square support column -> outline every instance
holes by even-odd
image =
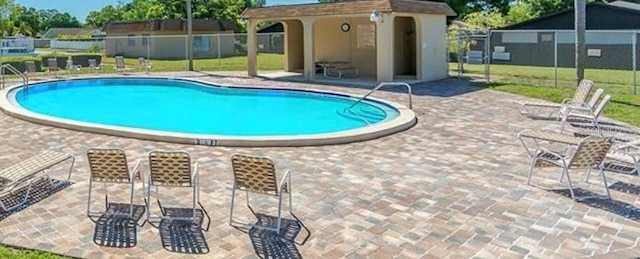
[[[248,66],[247,68],[248,72],[248,76],[252,77],[257,76],[257,31],[256,27],[257,21],[249,19],[247,26],[247,50]]]
[[[377,82],[388,82],[393,81],[394,77],[394,27],[394,17],[389,14],[381,14],[381,20],[376,23],[376,48],[377,70]]]
[[[303,39],[304,51],[303,49],[304,55],[304,74],[305,80],[310,81],[314,79],[315,75],[314,49],[314,32],[313,27],[315,19],[308,18],[306,19],[301,19],[303,26]]]

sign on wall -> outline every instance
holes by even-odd
[[[374,49],[375,47],[375,26],[371,24],[359,24],[357,27],[357,39],[358,45],[357,43],[357,48],[362,49]]]

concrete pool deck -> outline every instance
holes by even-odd
[[[0,156],[0,169],[45,150],[58,150],[74,154],[78,160],[71,176],[73,184],[52,194],[44,193],[31,205],[10,215],[0,214],[0,241],[4,244],[39,249],[78,257],[95,258],[180,258],[187,257],[222,258],[257,257],[269,251],[284,256],[315,258],[460,258],[579,257],[628,258],[640,255],[640,177],[611,172],[607,173],[610,184],[626,188],[612,188],[612,201],[574,202],[568,197],[566,185],[558,182],[559,170],[539,170],[532,181],[540,187],[525,185],[529,157],[516,139],[516,133],[525,128],[558,128],[558,122],[523,118],[506,100],[524,98],[509,94],[474,87],[464,80],[451,79],[414,86],[413,106],[419,122],[411,129],[378,139],[342,145],[290,148],[232,148],[199,146],[147,141],[74,131],[29,123],[6,115],[0,115],[0,136],[4,152]],[[163,247],[161,236],[166,233],[147,224],[137,228],[134,248],[118,248],[100,246],[95,243],[110,237],[96,237],[96,224],[85,215],[89,173],[84,151],[91,147],[117,147],[125,150],[131,163],[153,149],[186,150],[200,165],[201,201],[211,217],[210,230],[203,233],[208,254],[187,254],[172,252]],[[312,233],[304,245],[296,245],[284,239],[273,240],[264,235],[249,234],[228,225],[232,177],[230,159],[232,153],[265,155],[274,159],[279,169],[291,168],[294,210],[296,215]],[[177,75],[228,84],[321,89],[362,95],[368,91],[363,88],[280,82],[231,76],[190,73],[173,73]],[[399,91],[379,91],[373,96],[399,103],[406,103],[406,94]],[[580,180],[583,175],[575,171],[576,187],[595,192],[602,190],[595,176],[588,185]],[[142,184],[136,184],[136,204],[142,205]],[[185,191],[165,190],[170,197],[188,197]],[[274,216],[274,210],[256,204],[254,209]],[[295,240],[301,242],[306,234],[303,229]],[[238,203],[240,217],[248,213]],[[125,201],[124,196],[111,198],[116,201]],[[96,202],[104,199],[96,193]]]

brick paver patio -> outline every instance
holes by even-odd
[[[526,185],[528,165],[527,155],[516,139],[516,132],[526,128],[557,127],[557,122],[529,119],[521,116],[506,100],[521,97],[470,86],[467,81],[453,79],[416,86],[413,106],[419,120],[418,124],[409,130],[379,139],[345,145],[293,148],[230,148],[182,145],[93,134],[33,124],[0,114],[0,135],[3,151],[0,155],[0,167],[4,167],[45,150],[60,150],[77,155],[77,162],[72,175],[73,184],[49,196],[11,215],[0,214],[0,241],[5,244],[38,249],[79,257],[93,258],[122,257],[173,258],[189,257],[220,258],[257,257],[266,254],[288,257],[327,258],[457,258],[578,257],[629,258],[640,255],[640,177],[608,172],[609,184],[629,187],[611,191],[613,200],[574,202],[567,196],[566,185],[558,181],[560,170],[539,170],[533,180],[537,187]],[[177,253],[163,247],[160,230],[147,224],[137,229],[133,248],[116,248],[97,245],[94,241],[95,223],[85,215],[89,176],[85,153],[88,147],[117,147],[126,150],[131,163],[153,149],[184,150],[200,163],[201,201],[211,217],[210,230],[204,233],[206,245],[197,242],[183,241],[199,247],[204,254]],[[288,168],[293,171],[293,196],[296,215],[312,233],[304,245],[295,245],[286,239],[256,232],[247,233],[228,225],[232,176],[229,158],[233,152],[271,156],[281,169]],[[310,85],[221,76],[185,75],[220,83],[325,89],[364,95],[366,88]],[[574,172],[574,180],[580,189],[598,192],[603,190],[595,176],[589,185],[581,180],[583,175]],[[406,95],[399,92],[382,91],[373,95],[400,103],[406,102]],[[182,192],[168,192],[169,202],[188,197]],[[143,205],[142,184],[136,186],[136,204]],[[242,196],[238,195],[240,217],[248,215]],[[255,205],[257,211],[275,216],[274,211]],[[295,240],[300,244],[306,233],[301,230]],[[97,193],[95,203],[104,199]],[[102,236],[98,240],[114,237]]]

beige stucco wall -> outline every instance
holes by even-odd
[[[423,81],[430,81],[448,78],[446,20],[446,16],[408,13],[382,13],[382,22],[374,23],[369,20],[369,13],[354,15],[345,15],[330,17],[300,17],[301,25],[296,21],[274,17],[267,20],[274,21],[285,21],[285,39],[286,70],[299,72],[302,67],[306,79],[312,80],[315,76],[315,64],[320,61],[350,61],[352,65],[358,68],[361,77],[376,77],[378,82],[393,81],[397,74],[407,74],[406,64],[399,64],[395,57],[399,55],[409,58],[406,53],[398,50],[399,39],[395,35],[394,29],[399,28],[408,29],[407,20],[400,19],[397,25],[394,17],[413,17],[415,22],[415,55],[416,79]],[[358,25],[375,25],[375,48],[369,49],[358,49]],[[348,23],[351,27],[350,32],[343,32],[340,28],[342,23]],[[395,68],[401,65],[405,67]]]
[[[182,34],[184,32],[168,31],[145,33],[150,35],[149,45],[143,45],[142,33],[107,33],[105,51],[107,56],[121,55],[127,57],[148,57],[150,59],[186,59],[186,35]],[[218,56],[218,37],[217,33],[198,33],[194,32],[193,36],[209,37],[209,50],[197,51],[194,47],[194,58],[212,58]],[[232,31],[220,33],[220,57],[235,55],[235,39]],[[129,35],[134,35],[133,39],[134,43],[129,45]]]
[[[422,81],[430,81],[448,78],[447,48],[446,27],[446,17],[441,15],[428,15],[424,14],[416,17],[416,28],[418,33],[417,37],[421,38],[421,42],[418,46],[418,79]]]
[[[358,35],[357,33],[359,25],[369,26],[373,25],[368,18],[362,17],[351,18],[347,17],[341,17],[339,18],[320,18],[315,21],[314,26],[314,53],[316,62],[325,61],[349,61],[354,67],[358,68],[359,74],[363,76],[376,76],[376,48],[366,49],[358,48]],[[340,27],[344,22],[352,26],[348,32],[343,32]]]
[[[304,55],[303,32],[303,26],[301,21],[297,20],[287,20],[283,22],[285,33],[285,40],[284,45],[286,58],[285,61],[285,71],[292,72],[299,72],[304,71]]]

